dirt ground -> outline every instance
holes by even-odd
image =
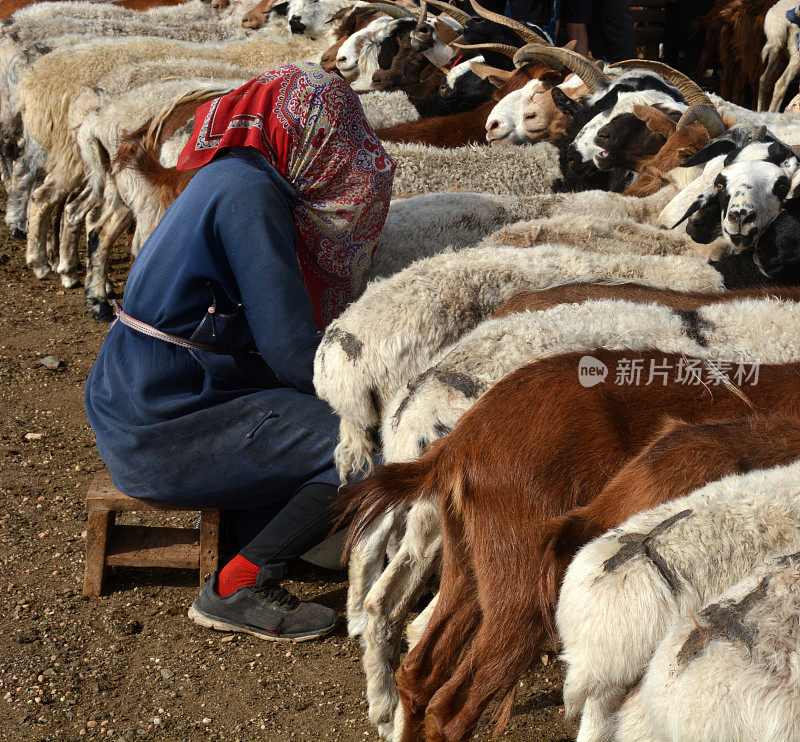
[[[359,647],[342,628],[322,642],[292,645],[218,633],[195,626],[185,614],[198,589],[196,573],[170,570],[113,570],[104,597],[88,601],[81,596],[86,521],[85,495],[93,473],[102,466],[83,409],[83,385],[106,331],[84,310],[82,290],[65,291],[53,275],[39,282],[24,266],[24,241],[12,238],[4,223],[0,227],[0,502],[0,738],[10,740],[93,739],[126,740],[285,740],[303,738],[342,740],[378,739],[367,719]],[[562,668],[553,659],[523,679],[516,711],[504,739],[549,742],[570,738],[561,700]],[[342,574],[300,565],[285,585],[299,595],[344,611],[346,583]],[[119,247],[111,272],[117,286],[121,287],[130,261]],[[52,371],[40,362],[45,356],[56,356],[64,366]],[[478,739],[488,738],[485,718]]]

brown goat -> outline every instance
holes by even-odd
[[[390,141],[427,144],[433,146],[449,148],[462,146],[468,144],[485,142],[485,122],[497,102],[510,93],[521,88],[531,80],[536,79],[548,80],[548,84],[558,82],[553,77],[553,70],[541,65],[525,65],[514,72],[495,92],[492,98],[470,111],[444,116],[431,117],[378,130],[377,135],[384,141]]]
[[[545,521],[595,499],[618,470],[661,430],[668,416],[696,424],[716,419],[738,420],[752,413],[750,405],[726,387],[705,388],[673,384],[665,386],[621,386],[602,384],[586,389],[579,382],[578,367],[582,352],[538,361],[506,376],[476,402],[449,435],[433,444],[417,461],[380,467],[374,475],[344,491],[351,512],[357,511],[353,539],[389,507],[407,504],[422,496],[439,498],[443,528],[443,571],[438,603],[422,638],[405,659],[397,673],[398,688],[405,712],[405,739],[458,740],[469,738],[489,701],[499,692],[505,696],[497,715],[500,730],[509,718],[516,683],[536,657],[546,631],[536,592],[532,589],[537,580]],[[795,409],[800,400],[797,382],[800,364],[761,367],[758,385],[747,387],[748,403],[760,411]],[[680,356],[661,353],[611,352],[597,349],[592,355],[611,369],[621,360],[677,364]]]
[[[766,40],[763,28],[766,14],[775,0],[716,0],[710,12],[699,20],[699,24],[707,29],[706,42],[699,62],[693,76],[700,81],[708,67],[718,66],[721,71],[720,80],[722,97],[740,105],[755,106],[759,83],[763,67],[761,52]]]
[[[690,312],[713,303],[730,302],[746,299],[763,299],[771,297],[781,300],[800,302],[800,287],[765,286],[743,289],[728,290],[721,292],[685,292],[667,289],[659,289],[635,283],[608,284],[588,282],[577,282],[546,289],[516,294],[505,302],[492,314],[492,319],[526,311],[542,311],[560,304],[581,303],[592,300],[622,300],[638,303],[655,303],[683,312]]]
[[[691,123],[679,132],[676,128],[676,123],[656,109],[649,106],[633,106],[633,113],[647,123],[648,128],[652,131],[657,131],[667,137],[666,141],[657,153],[643,162],[638,169],[639,175],[635,182],[623,191],[623,195],[643,197],[649,196],[673,182],[669,172],[680,166],[682,162],[705,145],[709,140],[708,130],[699,122]]]
[[[336,24],[334,32],[335,43],[321,55],[320,64],[327,69],[339,73],[336,65],[339,49],[349,36],[365,27],[376,18],[381,15],[380,11],[370,8],[348,7],[339,10],[332,17],[331,22]],[[262,2],[272,2],[275,0],[262,0]],[[253,13],[258,6],[249,12]]]
[[[114,162],[117,169],[129,169],[140,174],[144,179],[157,188],[162,209],[166,210],[185,188],[196,173],[197,169],[185,171],[164,167],[159,160],[159,153],[162,145],[180,129],[192,121],[196,110],[204,101],[192,100],[176,105],[162,123],[158,138],[153,141],[147,141],[153,120],[149,120],[133,132],[124,132]]]
[[[770,415],[757,414],[740,420],[713,422],[696,425],[669,419],[654,440],[619,471],[593,501],[549,522],[544,528],[541,574],[538,585],[542,614],[549,623],[548,629],[553,633],[552,620],[555,610],[558,591],[567,568],[579,548],[639,512],[686,495],[708,483],[732,474],[742,474],[755,469],[764,469],[791,463],[800,457],[800,409],[789,409]]]

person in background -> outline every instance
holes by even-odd
[[[597,59],[613,62],[636,57],[636,40],[633,17],[628,0],[562,0],[560,19],[568,40],[577,40],[576,52],[586,55],[589,51]]]
[[[294,63],[265,74],[197,109],[193,133],[179,160],[178,169],[198,171],[161,220],[133,264],[125,290],[125,302],[103,344],[86,384],[85,405],[98,447],[117,487],[128,495],[165,504],[222,509],[239,553],[218,573],[210,576],[188,613],[201,626],[248,633],[267,639],[310,639],[332,631],[338,615],[329,607],[300,601],[280,585],[289,564],[325,538],[335,521],[330,507],[340,483],[332,460],[340,422],[329,406],[313,394],[313,359],[324,327],[352,300],[362,283],[388,212],[394,166],[365,117],[357,97],[346,81],[313,63]]]

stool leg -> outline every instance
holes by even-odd
[[[111,532],[115,523],[115,511],[88,512],[87,542],[83,594],[86,597],[99,597],[102,591],[107,569],[105,564],[107,547]]]
[[[212,574],[219,568],[219,543],[220,521],[220,510],[201,510],[200,537],[199,578],[201,587],[206,576]]]

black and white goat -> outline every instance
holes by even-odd
[[[717,166],[721,166],[712,182],[697,195],[674,226],[687,221],[686,231],[697,242],[706,244],[722,236],[735,252],[753,246],[778,215],[791,190],[793,180],[800,169],[800,161],[791,149],[763,127],[756,130],[746,126],[734,126],[722,135],[713,140],[685,162],[685,167],[706,164],[706,174],[711,175]],[[675,200],[680,200],[682,195],[678,194]]]

